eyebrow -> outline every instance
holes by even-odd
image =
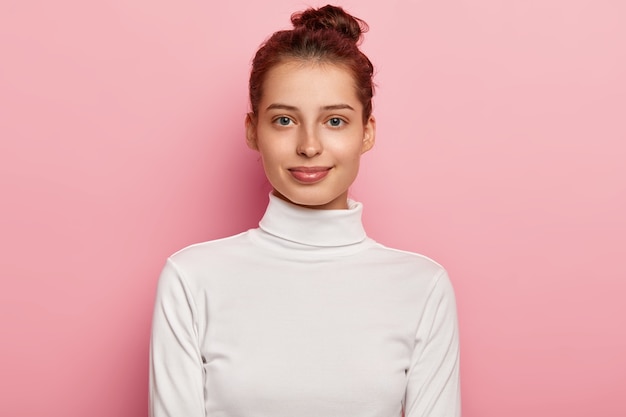
[[[298,109],[297,107],[280,103],[273,103],[266,108],[266,110],[278,109],[285,110],[293,111],[297,111]],[[320,109],[327,111],[332,110],[337,110],[346,109],[354,111],[353,107],[347,104],[336,104],[332,105],[324,106]]]

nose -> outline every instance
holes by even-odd
[[[300,135],[297,147],[297,153],[302,156],[309,158],[319,155],[322,151],[322,144],[318,136],[313,128],[303,128]]]

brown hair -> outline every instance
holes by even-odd
[[[363,106],[363,117],[364,123],[371,115],[374,90],[373,78],[373,66],[369,59],[358,49],[363,33],[368,30],[367,24],[362,20],[352,16],[339,7],[327,5],[318,9],[311,8],[302,12],[294,13],[291,18],[294,29],[275,32],[258,50],[253,60],[249,83],[249,94],[253,114],[258,115],[258,106],[263,93],[263,82],[268,71],[276,65],[290,59],[343,65],[351,71],[354,79],[357,95]]]

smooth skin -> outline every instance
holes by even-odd
[[[363,116],[363,107],[358,98],[352,73],[346,67],[330,63],[308,62],[290,60],[277,65],[268,71],[263,86],[263,94],[256,115],[249,113],[245,119],[247,145],[260,153],[265,173],[273,188],[276,196],[298,205],[319,209],[346,209],[349,188],[358,174],[361,155],[373,147],[375,140],[375,119],[371,115],[364,123]]]

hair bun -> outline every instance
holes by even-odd
[[[343,36],[353,40],[356,44],[360,41],[362,33],[366,32],[368,28],[367,24],[363,21],[347,13],[340,7],[329,5],[316,9],[311,8],[304,11],[296,13],[291,16],[291,21],[295,29],[302,28],[314,31],[321,30],[334,30],[338,32]]]

